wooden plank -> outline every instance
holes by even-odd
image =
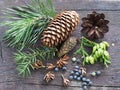
[[[9,82],[6,84],[2,83],[1,85],[0,83],[0,87],[4,86],[4,87],[0,89],[2,90],[82,90],[82,88],[80,86],[76,87],[67,87],[67,88],[59,86],[53,85],[44,85],[34,84],[30,84],[19,82]],[[120,90],[120,88],[118,87],[96,87],[92,86],[94,87],[89,87],[89,90]]]
[[[15,50],[9,47],[7,47],[7,46],[3,41],[2,45],[2,49],[3,59],[6,60],[9,58],[12,58],[13,60],[13,54]]]
[[[0,41],[0,55],[1,61],[3,59],[2,52],[2,46]]]
[[[120,1],[116,0],[117,1],[113,1],[99,0],[53,0],[53,5],[54,3],[55,8],[59,10],[59,9],[63,10],[67,9],[68,10],[81,10],[79,11],[83,10],[81,11],[87,10],[87,11],[91,10],[89,11],[94,10],[100,10],[107,11],[105,10],[112,11],[110,10],[115,11],[119,11],[120,9]],[[0,1],[0,8],[3,8],[10,7],[14,5],[22,5],[25,3],[21,0],[10,0],[10,2],[9,2],[6,0],[2,1]],[[23,0],[26,1],[28,0]]]
[[[4,9],[2,8],[6,9],[5,8],[17,5],[23,5],[25,3],[21,0],[9,0],[11,1],[5,0],[0,0],[0,9]]]
[[[99,86],[99,87],[103,86],[107,87],[112,86],[110,87],[116,86],[116,87],[120,86],[120,79],[118,75],[120,75],[120,71],[119,66],[120,66],[119,59],[120,49],[118,49],[120,44],[119,39],[120,34],[119,27],[119,11],[115,11],[113,15],[113,11],[108,11],[110,12],[104,11],[100,11],[106,14],[108,20],[109,19],[111,21],[109,25],[110,26],[110,30],[109,33],[106,34],[104,39],[102,40],[107,40],[110,44],[114,43],[115,45],[113,48],[112,45],[109,49],[111,56],[112,63],[108,69],[104,69],[106,68],[102,66],[104,65],[98,64],[96,64],[93,66],[88,65],[86,66],[88,70],[87,69],[88,73],[89,73],[96,70],[102,70],[103,73],[101,77],[97,78],[90,78],[93,80],[94,84],[95,87]],[[46,84],[43,80],[44,74],[45,76],[45,72],[44,70],[38,71],[34,71],[32,72],[32,76],[27,78],[24,81],[21,77],[20,79],[18,74],[17,76],[17,73],[15,69],[15,63],[13,63],[13,54],[11,54],[15,51],[10,48],[6,48],[5,44],[2,45],[3,51],[3,56],[5,60],[5,62],[0,64],[0,71],[1,83],[4,82],[6,82],[14,80],[15,82],[17,79],[19,83],[19,80],[24,83],[37,84]],[[61,72],[57,73],[56,74],[56,79],[49,84],[50,85],[62,85],[61,76]],[[77,29],[73,34],[79,37],[80,37],[80,28],[81,30],[80,24]],[[91,13],[91,10],[90,12],[86,11],[77,12],[80,14],[81,18],[82,17],[87,15],[87,13]],[[71,61],[70,61],[67,67],[70,69],[72,69],[74,66]],[[71,86],[76,87],[80,86],[80,84],[79,83],[75,83]],[[67,77],[68,76],[68,72],[67,72],[63,74]],[[118,17],[118,19],[115,19],[113,20],[113,17]],[[112,42],[111,40],[112,37]],[[59,84],[58,82],[59,80]]]
[[[95,2],[93,4],[93,1],[81,0],[53,0],[56,8],[59,9],[68,9],[77,10],[81,18],[92,12],[92,10],[96,9],[97,10],[103,10],[98,12],[104,12],[106,16],[106,19],[110,20],[110,25],[109,23],[110,30],[105,36],[103,40],[105,40],[109,42],[110,44],[114,43],[115,45],[116,46],[112,46],[107,50],[109,51],[111,55],[111,59],[112,63],[107,70],[103,65],[102,65],[98,63],[93,66],[89,65],[86,66],[88,74],[89,73],[91,73],[93,71],[100,70],[102,71],[102,75],[101,76],[97,78],[92,78],[91,76],[87,76],[92,79],[93,83],[93,86],[89,89],[92,90],[120,90],[120,76],[119,78],[120,72],[120,65],[119,61],[120,55],[120,32],[119,28],[120,22],[119,23],[120,17],[120,11],[117,11],[120,9],[119,2],[107,2],[103,1]],[[51,89],[58,90],[82,90],[81,87],[81,83],[73,81],[71,86],[67,88],[62,88],[61,72],[57,73],[55,73],[56,77],[55,80],[54,80],[48,84],[46,84],[43,80],[43,78],[46,72],[45,70],[40,70],[32,71],[32,76],[29,77],[24,79],[19,76],[17,71],[16,70],[16,66],[13,60],[13,52],[15,52],[14,49],[8,48],[7,48],[5,44],[2,44],[0,50],[1,51],[2,51],[4,61],[3,63],[1,57],[0,60],[0,89],[3,90],[49,90],[47,89],[53,90]],[[11,2],[9,2],[6,0],[3,2],[4,1],[0,1],[0,8],[5,8],[9,3],[9,6],[8,7],[13,5],[14,4],[19,4],[17,3],[19,2],[15,3],[15,0],[11,0]],[[81,28],[80,26],[81,22],[80,23],[76,30],[72,35],[74,36],[81,37],[81,36],[80,32]],[[7,29],[7,27],[1,27],[0,28],[0,41],[2,41],[2,36],[4,32],[5,28]],[[72,70],[75,64],[72,64],[72,62],[70,60],[69,63],[67,66],[70,70]],[[66,78],[69,74],[69,72],[63,73],[65,76]],[[72,57],[73,50],[69,55]],[[52,62],[56,62],[54,61],[49,61]],[[78,46],[79,47],[78,45],[76,48],[76,50]],[[76,56],[79,57],[81,56]],[[0,14],[1,16],[1,12]]]
[[[112,1],[110,1],[100,0],[102,1],[98,0],[100,1],[96,0],[97,1],[91,0],[53,0],[55,8],[59,10],[66,10],[64,9],[69,10],[78,10],[83,11],[88,10],[86,11],[96,10],[111,11],[112,10],[113,11],[117,11],[118,10],[119,12],[120,8],[120,1],[114,1],[116,2]]]

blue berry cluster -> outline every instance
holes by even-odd
[[[70,71],[70,75],[69,75],[68,79],[72,81],[73,80],[79,81],[82,82],[82,86],[83,90],[87,90],[87,86],[91,86],[92,85],[92,81],[89,79],[88,79],[83,75],[82,74],[82,70],[78,67],[80,66],[75,66],[73,70]]]
[[[92,85],[92,81],[90,79],[86,78],[86,76],[82,74],[82,69],[80,69],[80,68],[77,64],[80,64],[81,63],[80,59],[78,59],[75,57],[73,57],[72,60],[73,63],[76,63],[76,67],[75,65],[73,70],[69,70],[71,71],[67,70],[67,68],[68,67],[64,66],[61,68],[55,67],[54,70],[55,72],[59,72],[61,69],[63,71],[69,71],[69,73],[70,73],[68,77],[68,79],[72,81],[73,80],[79,81],[82,82],[82,86],[83,90],[87,90],[88,86],[91,86]],[[95,72],[95,76],[96,74],[99,75],[100,75],[100,72]]]
[[[56,72],[61,71],[59,70],[65,71],[68,69],[66,68],[68,67],[64,66],[61,68],[55,67],[54,70]]]

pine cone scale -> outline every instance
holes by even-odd
[[[71,20],[68,15],[61,17],[61,20],[63,20],[68,23],[71,24],[70,20],[71,22]]]
[[[71,25],[68,21],[67,23],[67,20],[65,21],[62,19],[59,21],[66,26],[65,27],[64,29],[68,30],[65,32],[69,31],[67,32],[71,32],[72,28],[71,30]]]
[[[103,38],[104,36],[102,32],[96,31],[95,30],[96,38]]]
[[[67,26],[69,29],[70,27],[69,32],[75,28],[72,29],[72,27],[74,27],[71,22],[73,21],[68,18],[62,17],[61,20],[62,20],[66,23],[64,24],[67,24]]]
[[[84,34],[87,34],[89,32],[90,28],[85,28],[80,31]]]

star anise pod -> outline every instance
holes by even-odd
[[[84,76],[88,73],[86,73],[86,68],[82,67],[80,68],[83,76]]]
[[[44,77],[44,79],[47,83],[55,78],[55,75],[49,71]]]
[[[33,66],[36,70],[37,69],[45,67],[42,62],[43,61],[37,60],[39,61],[35,61],[37,62],[33,64]]]
[[[70,58],[66,55],[65,54],[63,58],[59,58],[61,59],[57,61],[57,67],[61,68],[67,64],[68,62],[66,61]]]
[[[66,77],[65,79],[63,75],[62,74],[63,83],[64,87],[66,87],[70,86],[70,82],[71,83]]]
[[[94,11],[93,10],[92,14],[88,14],[87,17],[82,18],[82,24],[81,25],[83,28],[81,31],[84,36],[90,39],[96,39],[103,38],[104,37],[104,33],[106,33],[110,30],[109,29],[107,25],[109,22],[108,20],[105,20],[105,15],[102,13],[98,13]]]
[[[56,68],[54,67],[56,66],[51,63],[47,63],[46,69],[48,70],[52,70],[54,68]]]

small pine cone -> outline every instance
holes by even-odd
[[[58,53],[58,57],[60,57],[67,53],[74,48],[77,43],[77,38],[73,37],[69,37],[63,44],[60,49]]]
[[[69,62],[67,62],[69,58],[69,57],[65,55],[63,58],[59,58],[61,59],[57,61],[57,66],[58,68],[62,68],[64,66]]]
[[[86,68],[82,67],[80,68],[83,76],[84,76],[88,73],[86,73]]]
[[[57,46],[67,39],[70,35],[72,31],[74,31],[77,25],[78,25],[79,19],[79,15],[74,11],[64,11],[56,15],[56,17],[52,20],[51,21],[47,28],[43,31],[42,37],[41,40],[44,45],[48,47],[52,47]]]
[[[55,75],[49,71],[44,77],[44,79],[47,83],[52,80],[55,79]]]
[[[71,84],[70,80],[69,80],[62,75],[63,83],[64,87],[66,87],[70,86],[70,82]]]
[[[83,28],[81,31],[84,36],[90,39],[96,39],[103,38],[104,37],[104,33],[106,33],[110,30],[109,29],[107,25],[109,22],[108,20],[105,20],[105,15],[102,13],[98,13],[94,11],[93,10],[92,14],[88,14],[87,17],[82,18],[82,24],[81,25]]]
[[[47,63],[47,67],[46,65],[47,69],[46,67],[47,70],[53,70],[51,69],[55,68],[55,64],[54,66],[52,63]]]
[[[39,61],[35,61],[37,62],[33,64],[33,66],[36,70],[37,69],[44,67],[43,63],[41,62],[43,61],[37,60]]]

